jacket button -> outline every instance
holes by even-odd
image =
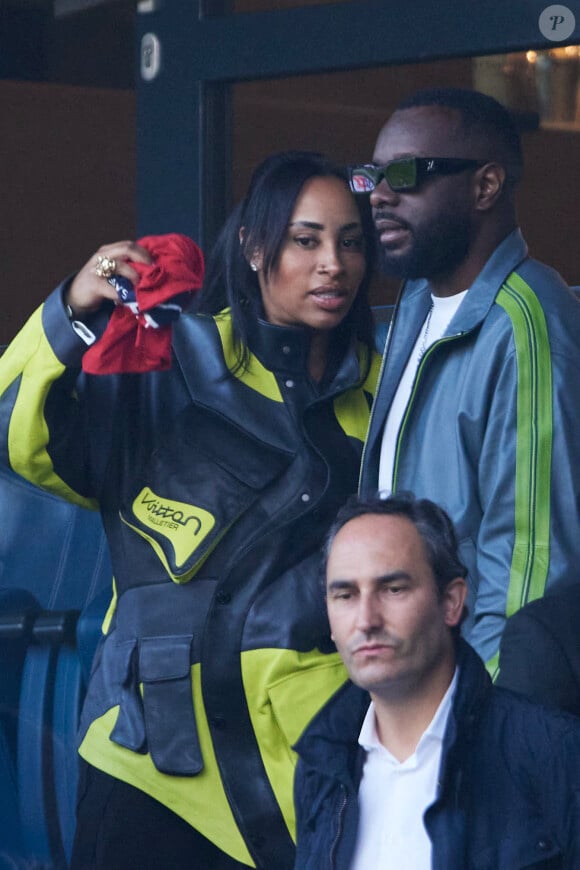
[[[282,348],[282,353],[285,355],[289,355],[291,352],[291,347],[288,345],[283,345]]]
[[[311,497],[309,493],[308,492],[304,492],[301,496],[301,498],[302,502],[306,503],[310,501]]]
[[[538,848],[542,851],[546,851],[550,849],[552,845],[551,841],[549,839],[545,838],[540,840],[539,840],[537,844]]]
[[[231,594],[227,592],[218,592],[216,595],[216,602],[221,605],[228,605],[231,601]]]
[[[290,379],[287,379],[285,382],[286,387],[288,388],[292,388],[296,385],[295,384],[294,380]]]

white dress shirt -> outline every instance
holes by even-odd
[[[358,795],[359,811],[359,824],[355,849],[351,870],[429,870],[431,866],[431,843],[423,823],[423,814],[436,798],[443,737],[457,681],[457,671],[431,722],[421,737],[414,753],[403,762],[399,762],[380,742],[377,735],[374,705],[371,703],[360,732],[359,743],[367,753]]]

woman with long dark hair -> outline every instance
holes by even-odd
[[[255,172],[247,196],[228,220],[211,258],[194,313],[183,314],[174,325],[170,360],[158,370],[113,374],[78,372],[84,355],[95,354],[104,326],[118,314],[118,302],[156,258],[149,248],[130,241],[104,245],[71,280],[65,281],[33,316],[0,364],[0,437],[13,468],[32,481],[78,503],[101,509],[114,569],[114,595],[94,664],[80,727],[81,778],[73,868],[204,870],[252,866],[273,870],[293,867],[293,742],[346,676],[332,644],[318,589],[319,544],[342,502],[356,489],[360,459],[378,367],[367,296],[372,244],[366,217],[351,194],[342,170],[318,154],[291,151],[267,159]],[[30,434],[25,446],[11,437],[11,427],[26,420]]]

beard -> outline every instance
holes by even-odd
[[[379,243],[379,259],[382,271],[386,276],[404,279],[435,278],[450,273],[464,261],[469,251],[471,240],[471,227],[466,215],[446,213],[425,225],[418,226],[414,229],[407,224],[412,240],[410,245],[404,252],[389,248]]]

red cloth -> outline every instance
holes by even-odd
[[[145,236],[137,242],[151,254],[153,261],[150,265],[131,261],[131,265],[139,274],[140,278],[134,289],[138,308],[137,315],[125,305],[116,305],[103,336],[84,353],[82,365],[84,371],[91,374],[135,373],[168,369],[171,365],[171,348],[172,324],[152,328],[143,315],[162,303],[166,303],[186,292],[190,296],[201,287],[204,271],[203,255],[199,247],[189,237],[179,234],[167,234],[158,236]]]

